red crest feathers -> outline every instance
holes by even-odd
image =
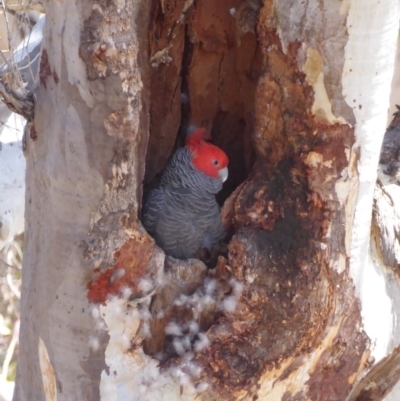
[[[188,135],[187,135],[185,143],[188,147],[194,146],[202,141],[204,141],[211,140],[211,136],[209,132],[204,128],[198,128],[192,133]]]
[[[205,141],[211,139],[210,133],[204,128],[199,128],[186,138],[186,145],[191,151],[193,155],[192,164],[200,171],[211,177],[219,178],[218,171],[228,166],[228,157],[219,147]]]

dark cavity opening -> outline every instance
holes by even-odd
[[[144,188],[145,195],[157,182],[170,157],[177,147],[181,147],[189,126],[205,127],[211,132],[213,143],[223,149],[229,157],[229,177],[216,199],[221,205],[237,186],[247,178],[254,163],[255,155],[252,143],[252,137],[254,129],[254,108],[256,85],[261,72],[262,56],[256,33],[256,23],[260,6],[257,1],[225,0],[196,0],[186,9],[190,2],[177,2],[173,0],[154,1],[149,32],[149,50],[151,61],[151,90],[150,135],[147,155]]]

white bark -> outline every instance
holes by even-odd
[[[396,344],[392,344],[396,331],[392,324],[400,310],[392,310],[391,301],[382,272],[372,261],[369,245],[373,195],[381,146],[386,127],[387,111],[389,107],[389,99],[394,68],[400,13],[398,1],[377,2],[353,1],[350,5],[347,23],[349,34],[349,41],[346,47],[346,59],[343,74],[343,90],[348,104],[353,110],[356,120],[356,141],[353,152],[359,147],[360,157],[357,163],[358,181],[358,189],[350,251],[350,270],[360,297],[364,327],[372,342],[372,355],[378,360],[387,354]]]

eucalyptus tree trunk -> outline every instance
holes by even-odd
[[[26,224],[19,365],[14,400],[272,400],[381,400],[390,392],[400,375],[395,325],[400,309],[394,298],[399,286],[376,245],[369,249],[373,197],[381,143],[385,129],[400,17],[399,4],[395,0],[310,1],[234,0],[75,1],[63,0],[44,4],[47,14],[34,116],[27,137]],[[179,261],[166,257],[142,228],[139,218],[143,191],[153,185],[189,124],[205,126],[230,158],[230,177],[219,198],[230,244],[211,270],[198,260]]]

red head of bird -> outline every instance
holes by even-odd
[[[199,128],[186,138],[186,146],[191,152],[193,156],[192,163],[195,168],[208,176],[215,178],[219,178],[224,182],[228,176],[228,157],[221,149],[206,141],[212,138],[210,135],[204,128]]]

